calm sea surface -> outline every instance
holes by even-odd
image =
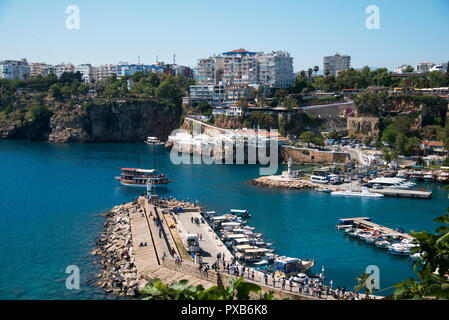
[[[0,140],[0,162],[2,175],[0,181],[0,299],[114,299],[95,286],[95,277],[100,266],[90,252],[95,246],[95,241],[101,232],[105,219],[99,215],[114,206],[129,201],[144,189],[121,186],[113,177],[119,175],[119,167],[133,167],[137,165],[136,144],[55,144]],[[408,258],[395,256],[360,241],[348,239],[334,229],[338,218],[368,216],[375,222],[389,227],[433,231],[438,225],[431,220],[447,211],[448,204],[447,193],[443,185],[433,184],[419,185],[434,192],[433,200],[381,199],[354,199],[307,191],[294,191],[262,189],[251,186],[247,181],[258,176],[258,167],[254,165],[171,165],[168,151],[158,146],[157,167],[177,182],[158,192],[160,196],[171,196],[181,199],[199,200],[207,209],[223,213],[232,208],[249,209],[252,214],[251,225],[275,243],[276,253],[294,257],[310,257],[316,260],[315,272],[320,272],[323,265],[328,280],[332,279],[334,284],[351,288],[355,285],[355,278],[371,264],[380,266],[380,288],[388,288],[393,284],[414,275],[412,264]],[[66,268],[69,264],[78,266],[81,274],[81,290],[66,290]],[[140,144],[143,167],[151,168],[153,164],[152,147]],[[384,289],[383,294],[392,292]]]

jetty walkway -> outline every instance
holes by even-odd
[[[203,260],[210,265],[217,261],[216,256],[219,252],[226,257],[226,266],[233,256],[205,220],[199,224],[192,224],[191,217],[201,217],[201,208],[196,207],[187,208],[178,214],[171,215],[166,212],[173,208],[163,204],[155,205],[150,203],[146,197],[140,196],[136,202],[126,204],[124,208],[128,209],[132,240],[134,258],[137,271],[148,280],[158,279],[167,284],[183,280],[188,280],[189,285],[201,285],[205,288],[210,288],[220,282],[226,284],[233,278],[243,276],[246,281],[258,284],[262,289],[262,293],[274,292],[274,296],[279,299],[283,299],[320,300],[317,297],[300,293],[297,282],[290,287],[287,281],[283,290],[280,279],[270,277],[265,285],[264,273],[253,269],[246,268],[245,273],[241,273],[242,267],[237,264],[238,272],[230,274],[229,270],[223,267],[222,260],[219,264],[218,270],[210,269],[206,272],[200,270],[199,264],[191,261],[182,244],[182,236],[186,233],[198,233],[202,235],[200,242]],[[320,299],[334,299],[334,297],[323,294]],[[179,263],[178,257],[182,257],[183,262]]]

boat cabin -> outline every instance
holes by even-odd
[[[251,216],[248,211],[246,208],[246,210],[236,209],[232,209],[230,210],[231,214],[233,214],[237,216],[247,218]]]
[[[302,264],[300,259],[296,258],[291,258],[287,257],[282,259],[281,258],[274,260],[274,266],[276,271],[279,271],[284,273],[285,274],[296,273],[300,272],[302,268]]]

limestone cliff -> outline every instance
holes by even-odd
[[[51,107],[53,113],[47,121],[47,125],[33,126],[33,121],[29,120],[25,123],[6,121],[0,122],[0,137],[6,139],[47,140],[51,142],[126,142],[145,141],[147,136],[154,136],[164,139],[179,125],[180,111],[173,108],[169,108],[156,101],[137,102],[120,101],[97,104],[91,103],[82,105],[61,106],[57,108]]]

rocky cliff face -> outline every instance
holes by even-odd
[[[7,139],[47,140],[51,142],[127,142],[144,141],[149,136],[155,136],[165,140],[174,128],[178,128],[180,117],[180,111],[167,108],[153,101],[145,102],[125,102],[118,102],[104,103],[99,105],[93,104],[86,108],[79,106],[71,106],[53,110],[53,114],[49,120],[48,126],[42,126],[43,132],[31,132],[24,127],[16,124],[4,123],[0,125],[0,137]]]

